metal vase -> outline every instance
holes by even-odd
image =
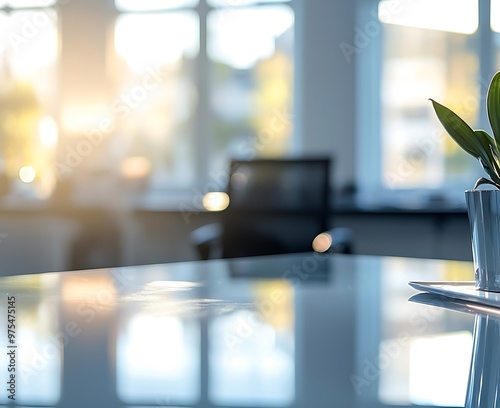
[[[476,289],[495,292],[500,292],[500,190],[470,190],[465,192],[466,201],[470,226],[475,277]]]

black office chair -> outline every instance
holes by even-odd
[[[202,259],[217,258],[232,258],[236,257],[305,252],[312,251],[314,239],[322,232],[327,232],[333,241],[327,250],[337,252],[352,253],[352,238],[350,230],[345,228],[328,229],[330,213],[329,186],[330,159],[261,159],[249,161],[232,160],[231,164],[227,192],[231,201],[228,207],[222,214],[222,223],[203,226],[191,234],[192,240]]]

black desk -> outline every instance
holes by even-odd
[[[407,285],[408,280],[473,280],[472,266],[467,263],[395,258],[306,254],[248,259],[183,263],[19,276],[0,279],[0,377],[0,403],[8,401],[8,365],[15,365],[15,402],[24,406],[91,407],[277,407],[338,408],[423,405],[428,406],[464,406],[472,349],[474,315],[408,302],[408,298],[416,292]],[[10,323],[15,326],[9,343],[7,327],[9,311],[15,310]]]

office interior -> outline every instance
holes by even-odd
[[[97,0],[0,0],[0,157],[0,254],[2,275],[188,261],[199,257],[189,240],[193,230],[221,218],[223,211],[211,211],[204,202],[207,193],[224,191],[229,160],[238,156],[246,159],[327,156],[333,160],[331,179],[331,224],[352,229],[356,254],[471,260],[470,236],[463,194],[481,175],[481,168],[448,140],[433,115],[428,97],[448,102],[475,124],[485,123],[484,94],[498,57],[494,1],[440,1],[438,5],[427,1],[323,0],[199,0],[169,1]],[[446,12],[451,3],[457,15]]]

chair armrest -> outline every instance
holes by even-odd
[[[337,227],[331,229],[325,232],[331,237],[332,242],[327,252],[339,253],[348,254],[352,254],[354,250],[353,239],[353,233],[350,228],[342,227]]]
[[[208,224],[191,231],[190,238],[191,243],[196,249],[200,258],[204,260],[214,258],[216,253],[220,252],[222,237],[222,225],[218,223],[211,223],[213,224]]]

